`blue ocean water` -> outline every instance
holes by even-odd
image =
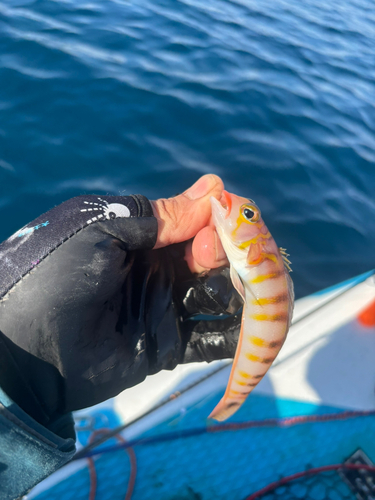
[[[0,241],[35,217],[69,197],[84,193],[113,194],[141,193],[153,199],[180,193],[204,173],[212,172],[222,176],[228,190],[257,200],[264,218],[279,245],[287,248],[292,257],[297,296],[302,296],[375,267],[375,8],[372,0],[304,0],[272,0],[260,3],[254,0],[108,0],[0,0]]]

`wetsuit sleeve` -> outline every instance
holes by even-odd
[[[75,238],[80,232],[86,232],[89,227],[96,227],[102,223],[107,223],[108,229],[122,241],[126,250],[134,250],[151,248],[155,245],[157,234],[157,223],[148,200],[141,195],[123,196],[103,196],[87,195],[73,198],[57,206],[39,217],[18,231],[0,245],[0,300],[4,300],[11,291],[44,260],[69,240]]]
[[[27,414],[6,395],[4,391],[0,388],[0,500],[13,500],[19,498],[40,481],[68,462],[73,456],[75,452],[75,441],[71,438],[64,439],[39,424]],[[68,414],[61,418],[60,426],[72,426],[72,417]]]
[[[111,340],[113,326],[104,323],[108,320],[105,304],[122,295],[121,289],[129,268],[128,255],[139,249],[149,249],[154,246],[157,234],[157,224],[148,200],[142,196],[115,197],[90,195],[74,198],[52,209],[21,229],[0,245],[0,500],[13,500],[23,495],[31,488],[70,460],[75,451],[74,423],[70,410],[80,406],[87,406],[111,396],[114,391],[96,393],[96,386],[91,377],[92,373],[82,374],[93,366],[97,373],[105,372],[111,361],[110,351],[116,349]],[[100,349],[100,345],[90,344],[90,337],[98,334],[93,324],[97,320],[108,332],[107,338],[95,339],[100,344],[108,341],[108,348]],[[85,400],[86,383],[91,390]],[[81,361],[83,370],[78,374],[77,368]],[[104,376],[99,382],[110,383]],[[74,389],[75,382],[80,389]],[[81,326],[84,331],[80,338]]]

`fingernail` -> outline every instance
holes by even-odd
[[[207,174],[202,177],[185,192],[185,195],[191,200],[196,200],[206,195],[210,192],[213,187],[215,183],[215,178],[212,174]]]

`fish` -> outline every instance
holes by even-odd
[[[253,200],[241,197],[224,191],[221,202],[211,197],[212,219],[230,264],[230,275],[233,285],[243,299],[243,307],[240,332],[235,355],[228,383],[224,395],[208,418],[224,421],[236,412],[267,372],[280,350],[286,338],[292,319],[294,300],[293,282],[289,274],[291,270],[289,256],[284,248],[278,248],[262,218],[260,210]]]

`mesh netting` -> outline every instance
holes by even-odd
[[[265,500],[275,499],[338,500],[371,500],[370,494],[361,496],[352,490],[347,480],[336,470],[332,470],[300,476],[304,472],[313,468],[327,468],[354,458],[353,465],[357,464],[359,457],[356,450],[364,450],[368,459],[363,459],[361,468],[375,464],[375,441],[369,437],[374,436],[375,422],[375,412],[345,412],[332,408],[285,400],[277,400],[277,407],[274,398],[254,394],[246,412],[247,420],[234,422],[226,425],[206,425],[206,417],[214,402],[209,398],[150,429],[138,438],[124,444],[134,449],[138,470],[132,475],[132,465],[124,445],[116,439],[111,439],[95,450],[92,463],[95,467],[95,481],[88,467],[88,457],[77,461],[77,470],[32,497],[38,500],[87,500],[95,495],[95,500],[124,500],[130,483],[135,482],[131,500],[250,500],[254,493],[284,478],[290,479],[288,483],[269,489],[256,497]],[[361,479],[362,472],[357,470],[352,476],[350,484],[357,484]],[[375,482],[375,477],[368,480],[362,478],[363,485]],[[278,412],[287,413],[288,417],[276,418]]]
[[[338,464],[317,468],[312,468],[300,473],[285,477],[248,496],[245,500],[275,500],[279,499],[286,500],[295,500],[299,499],[310,500],[348,500],[355,498],[358,500],[373,500],[375,497],[375,466],[371,464],[368,456],[362,450],[358,450],[343,464]]]
[[[339,474],[335,471],[329,471],[316,474],[295,480],[285,485],[279,486],[272,491],[263,495],[257,497],[262,500],[306,500],[354,500],[356,497],[348,488]]]

